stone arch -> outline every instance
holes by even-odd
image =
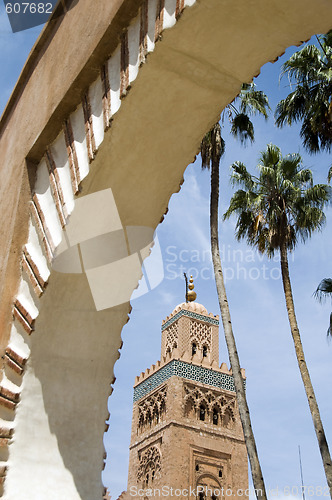
[[[200,400],[199,399],[199,404],[204,404],[209,411],[211,405],[210,404],[206,396],[206,394],[202,394]]]
[[[184,414],[186,417],[193,418],[195,417],[197,409],[195,400],[194,399],[191,394],[189,396],[185,398],[184,410]]]
[[[221,484],[218,478],[213,474],[208,472],[204,472],[204,473],[200,475],[197,479],[196,484],[196,488],[199,486],[203,486],[204,490],[204,497],[202,498],[210,498],[210,496],[206,496],[205,493],[206,491],[209,495],[211,489],[213,493],[215,492],[217,498],[222,498],[221,493]]]
[[[139,465],[137,473],[137,480],[141,484],[143,488],[148,488],[159,479],[161,470],[161,455],[159,450],[156,446],[152,446],[142,454],[139,461]]]
[[[153,420],[154,424],[160,423],[159,422],[160,418],[159,407],[158,409],[158,404],[156,403],[153,408]]]
[[[216,394],[214,393],[210,390],[209,389],[206,393],[205,397],[206,397],[209,403],[210,404],[211,404],[215,401],[216,397]]]
[[[146,430],[151,428],[151,426],[157,425],[162,419],[166,409],[167,388],[165,385],[158,389],[158,390],[141,401],[138,405],[138,426],[137,433],[145,432]]]
[[[208,406],[205,401],[206,400],[202,400],[197,408],[198,414],[198,419],[205,422],[208,422],[208,418],[209,412]]]
[[[166,355],[169,351],[170,354],[177,346],[178,340],[178,329],[177,322],[174,323],[167,328],[165,332],[166,338],[165,340],[166,344]]]
[[[222,415],[222,425],[228,428],[232,428],[235,421],[234,413],[232,409],[233,408],[227,407],[224,411]]]
[[[151,426],[153,422],[153,416],[152,409],[148,408],[147,412],[146,413],[146,421],[147,425]]]
[[[205,358],[211,348],[212,336],[212,329],[211,325],[208,325],[196,320],[192,320],[190,323],[190,338],[192,343],[195,342],[200,350],[201,356],[202,354]]]
[[[139,433],[143,432],[145,424],[145,418],[143,412],[141,412],[139,418],[138,422],[138,426],[137,433]]]
[[[166,401],[164,400],[162,400],[160,404],[160,419],[162,420],[164,417],[166,413]]]
[[[0,181],[6,192],[1,205],[3,228],[8,237],[1,247],[1,256],[5,265],[1,277],[0,317],[3,325],[2,351],[5,375],[1,386],[8,393],[7,379],[18,387],[11,396],[16,418],[8,421],[6,441],[16,427],[22,430],[7,452],[11,454],[5,493],[27,498],[26,491],[44,492],[44,466],[30,471],[31,463],[39,464],[37,448],[31,440],[28,454],[35,459],[23,465],[26,482],[19,480],[18,458],[24,445],[18,436],[31,435],[36,427],[44,431],[41,440],[49,443],[42,454],[45,467],[55,467],[72,497],[97,498],[101,492],[100,471],[103,465],[103,432],[108,415],[105,404],[115,377],[110,372],[119,355],[121,328],[127,320],[130,309],[129,301],[103,309],[103,295],[96,286],[98,312],[91,294],[86,273],[60,273],[51,267],[52,258],[58,254],[64,226],[70,216],[74,221],[83,198],[103,191],[108,204],[120,211],[125,227],[147,227],[150,231],[140,233],[148,248],[152,233],[166,209],[170,195],[179,188],[183,171],[197,150],[201,138],[218,117],[218,113],[235,97],[243,81],[249,81],[267,60],[274,60],[286,47],[329,29],[332,7],[322,0],[264,3],[264,9],[252,9],[245,1],[235,17],[232,3],[225,5],[215,0],[165,3],[164,12],[161,2],[152,2],[152,33],[147,33],[146,2],[103,2],[93,15],[83,0],[70,13],[48,25],[30,57],[2,118],[0,145],[6,167]],[[78,442],[82,437],[92,459],[84,471],[84,456],[72,457],[72,443]],[[82,219],[77,215],[68,247],[74,253],[80,236],[76,231]],[[229,39],[241,40],[237,33],[246,34],[246,47],[228,43]],[[95,375],[95,387],[88,383],[87,359]],[[145,175],[153,179],[149,186],[136,181]],[[99,249],[105,249],[108,232],[103,232]],[[130,286],[134,289],[140,276],[137,268]],[[134,175],[127,175],[134,161],[137,166]],[[91,29],[90,37],[81,37],[87,26]],[[141,125],[132,123],[133,109]],[[63,60],[63,46],[66,44],[67,65]],[[160,44],[161,31],[170,28]],[[96,415],[94,409],[104,406],[104,412]],[[93,333],[97,330],[101,334],[97,344]],[[171,109],[177,109],[179,116],[175,121]],[[143,136],[153,123],[153,134]],[[155,159],[165,152],[156,169]],[[131,256],[143,250],[134,246]],[[24,370],[26,378],[23,391],[21,381]],[[33,416],[28,410],[32,405],[37,409]],[[160,48],[150,57],[158,40]],[[71,386],[69,390],[66,374],[70,374]],[[50,489],[56,493],[58,486],[55,482]],[[185,5],[181,23],[176,24]],[[132,193],[131,204],[127,203],[128,193]],[[272,17],[273,30],[266,21]],[[150,65],[143,65],[148,56]]]
[[[221,416],[222,414],[220,406],[219,407],[218,403],[214,403],[216,404],[213,404],[211,412],[212,422],[215,425],[220,425],[221,423]]]

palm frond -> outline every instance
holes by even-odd
[[[303,144],[305,148],[308,152],[314,153],[318,153],[320,149],[320,144],[319,137],[316,131],[312,127],[310,117],[308,118],[304,118],[303,121],[300,132],[300,137],[302,138]]]
[[[260,252],[266,253],[269,257],[273,256],[274,252],[286,245],[288,251],[292,251],[296,246],[299,239],[304,241],[311,236],[314,231],[321,230],[325,223],[326,218],[323,209],[331,200],[331,187],[323,184],[314,185],[311,170],[302,167],[302,160],[299,154],[287,155],[283,157],[279,148],[273,144],[269,144],[266,150],[261,153],[258,166],[259,178],[254,178],[243,163],[235,162],[232,166],[232,174],[231,179],[233,184],[242,188],[235,192],[231,200],[230,205],[224,216],[225,220],[233,214],[237,214],[236,235],[238,239],[244,238],[251,245],[257,247]]]
[[[301,120],[305,114],[307,108],[306,95],[308,90],[304,87],[298,87],[295,91],[291,92],[287,97],[279,102],[276,107],[275,115],[275,119],[276,125],[280,128],[286,124],[291,125]]]
[[[260,157],[260,165],[259,163],[258,167],[260,170],[265,167],[267,169],[273,169],[277,165],[279,161],[281,156],[281,152],[280,148],[272,144],[268,144],[267,147],[266,151],[261,152]]]
[[[315,206],[323,207],[331,201],[331,196],[332,192],[331,187],[324,184],[317,184],[305,190],[303,194],[303,199],[306,206],[310,203]]]
[[[323,211],[319,208],[315,206],[306,206],[305,209],[299,210],[296,215],[294,226],[301,239],[303,243],[316,231],[321,231],[324,226],[326,222],[326,217]]]
[[[332,302],[332,278],[324,278],[319,284],[315,292],[314,293],[315,298],[320,302],[325,302],[328,296],[329,297],[330,297]],[[332,314],[331,312],[330,317],[329,326],[327,330],[327,335],[330,339],[332,336]]]
[[[329,169],[328,176],[328,177],[327,179],[330,184],[332,177],[332,165]]]
[[[240,103],[240,112],[244,114],[251,115],[261,114],[266,120],[268,116],[268,113],[271,109],[269,105],[267,96],[264,92],[256,89],[256,85],[253,83],[249,84],[243,84],[241,91],[239,95]]]
[[[314,45],[307,45],[300,50],[292,55],[290,59],[283,64],[282,69],[281,77],[288,73],[289,79],[294,79],[297,83],[301,83],[305,82],[310,84],[313,77],[313,71],[319,69],[321,65],[321,53],[318,47]],[[310,69],[308,72],[308,67]]]
[[[332,301],[332,278],[324,278],[319,284],[315,292],[314,293],[315,298],[320,302],[326,300],[327,296],[330,296]]]
[[[255,215],[253,209],[258,203],[259,199],[257,194],[253,192],[249,191],[242,190],[240,189],[234,194],[230,202],[230,205],[228,209],[225,213],[223,217],[224,220],[228,219],[232,214],[236,213],[240,214],[244,211],[248,211],[248,210],[253,212],[253,216],[255,219]]]
[[[297,174],[298,182],[302,185],[308,184],[306,185],[311,186],[313,185],[313,179],[312,172],[310,169],[304,168],[302,169],[300,169]]]
[[[321,40],[323,44],[325,50],[330,48],[331,50],[332,48],[332,29],[327,33],[318,38],[322,39]]]
[[[254,129],[253,124],[250,119],[248,115],[244,113],[239,113],[234,117],[232,121],[231,132],[234,137],[240,140],[241,144],[247,143],[248,141],[253,142],[254,140]]]
[[[325,35],[317,37],[319,48],[315,45],[306,45],[283,64],[281,78],[287,74],[292,90],[287,97],[278,103],[275,113],[276,126],[281,127],[298,122],[302,122],[300,135],[304,146],[309,153],[316,153],[322,150],[330,152],[332,148],[332,110],[331,101],[332,79],[332,30]]]
[[[260,114],[267,118],[270,107],[268,103],[268,99],[264,92],[256,90],[256,85],[253,83],[243,83],[240,92],[233,102],[227,106],[222,114],[222,118],[221,122],[223,126],[225,113],[227,110],[231,126],[231,132],[235,138],[239,139],[242,144],[246,144],[249,141],[254,142],[254,127],[252,122],[249,117],[251,115]],[[203,138],[201,142],[200,148],[202,164],[202,169],[209,169],[213,161],[219,161],[225,150],[225,143],[221,136],[221,128],[219,123],[216,123],[211,129]],[[237,109],[236,104],[239,100],[239,108]]]
[[[292,154],[290,154],[284,157],[280,162],[280,168],[284,179],[292,179],[294,183],[294,175],[298,172],[302,162],[302,158],[301,158],[300,154],[296,153]]]
[[[255,182],[253,178],[246,168],[244,164],[243,163],[238,161],[238,162],[233,163],[231,166],[232,171],[231,176],[231,182],[233,186],[238,185],[238,186],[242,186],[246,189],[248,190],[252,190],[254,188]]]

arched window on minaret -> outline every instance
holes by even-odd
[[[202,403],[199,408],[199,418],[201,421],[205,421],[206,417],[206,406]]]
[[[232,412],[228,407],[224,413],[223,418],[223,425],[228,428],[231,428],[233,423],[234,418]]]
[[[161,456],[159,450],[154,446],[152,446],[139,457],[140,462],[137,473],[137,481],[141,484],[143,488],[147,488],[151,486],[154,482],[160,480],[161,466]]]
[[[157,406],[155,406],[153,410],[153,422],[156,424],[160,423],[159,422],[159,412]]]
[[[149,425],[151,426],[153,420],[152,417],[150,410],[147,413],[146,419]]]
[[[144,426],[144,415],[145,414],[141,413],[139,418],[138,429],[137,428],[137,433],[143,432]]]
[[[220,413],[217,407],[213,407],[215,408],[213,410],[212,421],[214,425],[218,425],[219,423],[220,418],[220,414],[218,413]]]
[[[194,341],[192,344],[192,356],[194,356],[196,354],[197,350],[197,345]]]
[[[147,464],[145,470],[145,475],[144,482],[143,484],[145,488],[151,487],[152,483],[155,481],[156,477],[156,465],[152,462],[151,462]]]
[[[195,418],[196,411],[195,410],[195,406],[193,401],[192,398],[188,398],[185,405],[185,416],[190,418]]]
[[[208,351],[208,347],[205,345],[203,345],[203,357],[207,357]]]
[[[166,405],[165,400],[162,400],[160,406],[159,416],[160,420],[162,420],[166,412]]]

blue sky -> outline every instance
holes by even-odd
[[[283,498],[283,488],[300,488],[298,446],[301,446],[304,482],[307,487],[325,487],[326,483],[308,406],[300,378],[289,329],[280,276],[278,260],[270,261],[234,239],[234,218],[226,223],[220,223],[221,251],[224,258],[224,268],[234,331],[236,336],[241,363],[246,370],[248,400],[261,463],[267,487],[280,489],[278,498]],[[163,270],[164,278],[160,284],[148,293],[132,301],[131,321],[123,328],[122,337],[125,343],[115,367],[116,382],[113,394],[109,401],[110,429],[104,439],[108,458],[103,478],[114,499],[126,488],[132,405],[132,387],[135,377],[160,358],[161,322],[184,298],[183,270],[194,275],[198,301],[215,314],[220,314],[209,254],[209,173],[201,171],[199,157],[195,164],[189,165],[185,174],[185,181],[179,193],[172,196],[167,216],[156,232],[162,253],[162,263],[154,249],[145,264],[151,277]],[[299,245],[290,258],[290,269],[297,315],[307,360],[327,437],[332,448],[332,391],[331,387],[332,369],[331,359],[332,347],[325,338],[331,306],[318,304],[312,295],[320,280],[331,275],[330,259],[332,211],[328,209],[326,228],[304,245]],[[270,142],[277,144],[284,154],[300,151],[306,166],[313,170],[315,182],[326,182],[327,171],[331,161],[328,155],[307,156],[302,148],[297,127],[276,129],[271,116],[268,122],[258,118],[254,121],[256,138],[255,145],[244,148],[228,136],[226,118],[223,134],[226,141],[226,153],[221,164],[221,214],[225,211],[233,191],[229,183],[229,165],[240,159],[253,172],[260,152]],[[2,9],[0,15],[0,62],[2,69],[0,76],[0,108],[3,109],[41,27],[14,34]],[[265,65],[256,81],[258,87],[268,94],[272,110],[288,90],[286,79],[278,85],[280,64],[288,58],[293,49],[289,49],[277,63]],[[229,360],[221,329],[220,362]],[[320,498],[319,490],[314,490],[314,494],[305,497]],[[276,498],[276,491],[269,497]]]

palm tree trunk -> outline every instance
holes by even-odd
[[[217,159],[212,159],[211,176],[210,226],[211,236],[211,248],[217,292],[220,306],[222,320],[227,347],[235,386],[237,399],[242,426],[249,459],[254,488],[257,499],[267,500],[264,482],[259,460],[251,423],[249,410],[247,402],[244,384],[241,372],[239,359],[237,351],[235,339],[233,334],[230,313],[226,293],[221,264],[219,248],[218,223],[219,185],[219,158]]]
[[[286,245],[283,245],[280,250],[282,279],[286,302],[287,311],[297,359],[309,406],[316,434],[324,468],[327,481],[330,491],[330,496],[332,499],[332,465],[331,458],[318,406],[305,358],[295,312],[289,272],[287,250]]]

